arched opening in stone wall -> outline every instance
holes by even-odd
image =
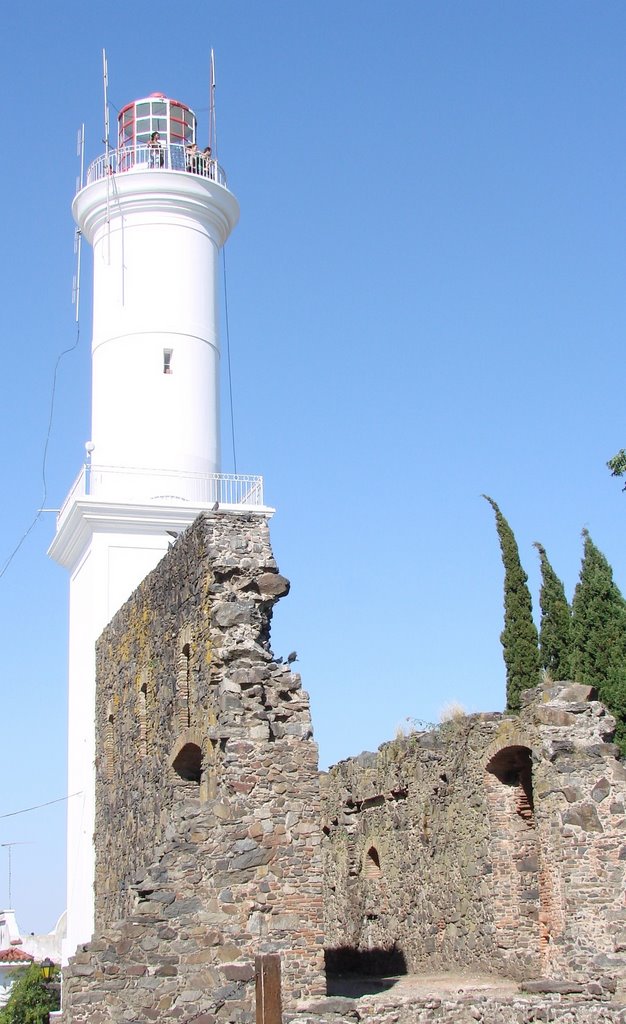
[[[139,730],[139,751],[140,755],[145,757],[147,753],[147,680],[145,672],[140,676],[137,694],[137,715]]]
[[[512,787],[515,791],[515,811],[530,827],[534,827],[534,804],[532,784],[532,755],[529,748],[521,746],[510,746],[499,751],[491,759],[486,767],[488,772],[496,776],[503,785]]]
[[[191,742],[184,745],[171,765],[181,781],[188,784],[199,787],[202,781],[203,767],[203,756],[200,747],[196,744]]]
[[[535,818],[532,773],[532,751],[526,746],[512,745],[499,750],[486,765],[485,785],[491,828],[492,891],[494,922],[496,930],[495,940],[505,968],[516,977],[538,968],[540,952],[540,853]]]
[[[107,782],[112,782],[114,777],[115,759],[114,749],[115,739],[114,712],[110,701],[107,710],[107,718],[105,732],[104,743],[105,777]]]
[[[382,874],[379,855],[376,847],[372,846],[368,850],[365,859],[363,871],[365,878],[370,879],[380,878]]]
[[[358,926],[356,937],[356,950],[360,959],[360,972],[369,973],[377,965],[383,970],[386,963],[390,969],[394,963],[400,971],[402,952],[397,943],[397,920],[391,910],[389,886],[382,867],[379,840],[375,833],[368,836],[362,846],[358,843],[360,854],[355,850],[355,876],[352,896],[354,904],[354,919]]]
[[[190,643],[184,643],[181,649],[178,659],[176,683],[177,711],[178,722],[181,729],[189,728],[190,722]]]
[[[380,992],[392,986],[394,976],[407,974],[407,963],[404,953],[395,944],[390,948],[375,948],[363,949],[345,946],[324,949],[324,957],[328,991],[329,995],[359,995],[374,991]],[[375,990],[365,980],[373,977],[377,978]],[[363,987],[359,988],[358,977],[364,978]]]

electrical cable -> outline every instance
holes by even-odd
[[[78,791],[64,797],[59,798],[36,805],[23,809],[3,814],[0,814],[0,819],[4,819],[15,816],[65,801],[77,796],[83,795],[85,791]]]
[[[58,370],[61,360],[77,348],[80,338],[80,325],[77,325],[76,340],[72,346],[62,351],[57,358],[54,369],[47,431],[44,445],[41,472],[43,493],[39,508],[30,524],[0,569],[0,579],[4,576],[15,556],[39,520],[46,505],[47,489],[46,468],[48,449],[51,434],[54,411]]]
[[[226,268],[225,245],[222,249],[224,292],[225,324],[226,329],[227,351],[228,383],[229,390],[231,433],[234,470],[235,476],[237,473],[237,466],[234,419],[231,364],[230,341],[227,280]]]

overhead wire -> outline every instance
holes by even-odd
[[[79,796],[84,794],[84,791],[78,791],[69,795],[19,810],[3,814],[0,814],[0,819],[4,819],[15,816],[59,803],[65,802],[74,797]]]
[[[65,356],[71,353],[77,348],[80,338],[80,327],[78,323],[76,337],[73,345],[61,352],[58,356],[54,367],[50,406],[46,436],[44,444],[41,471],[43,493],[40,505],[32,521],[19,540],[3,564],[0,570],[0,579],[4,576],[14,558],[39,520],[45,508],[47,496],[47,482],[46,473],[48,449],[51,435],[54,412],[58,371],[60,363]]]

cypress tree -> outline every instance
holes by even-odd
[[[613,476],[624,476],[626,473],[626,450],[622,449],[606,463],[609,469],[610,469]],[[624,488],[626,491],[626,484]]]
[[[607,706],[617,721],[616,740],[626,755],[626,601],[614,582],[611,568],[605,557],[594,544],[588,532],[583,530],[584,553],[579,581],[575,591],[572,608],[573,672],[575,680],[596,686],[600,698]]]
[[[564,681],[572,678],[572,655],[571,610],[566,598],[563,584],[554,571],[549,561],[544,547],[536,541],[534,545],[539,554],[542,582],[540,593],[540,603],[542,614],[539,637],[541,666],[548,672],[552,681]]]
[[[536,687],[540,682],[540,668],[537,630],[532,617],[532,604],[530,592],[527,585],[527,576],[521,565],[518,547],[512,530],[494,500],[487,495],[483,495],[494,510],[504,569],[504,628],[500,636],[506,669],[507,710],[519,710],[521,692],[525,689]]]

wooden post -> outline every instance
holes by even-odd
[[[281,975],[280,956],[276,954],[263,954],[255,957],[256,1011],[256,1024],[282,1024],[281,993]]]

